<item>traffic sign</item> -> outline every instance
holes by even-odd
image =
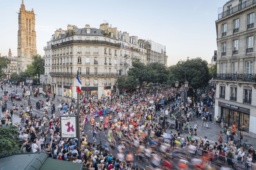
[[[6,96],[4,96],[4,100],[7,101],[8,99],[8,97]]]

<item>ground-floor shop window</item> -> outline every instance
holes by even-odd
[[[225,108],[222,107],[221,110],[221,116],[224,122],[224,124],[228,124],[228,126],[230,126],[235,122],[238,129],[240,130],[249,131],[249,123],[250,115],[246,113],[239,112],[234,110],[232,110]]]

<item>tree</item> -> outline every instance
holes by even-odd
[[[6,57],[0,57],[0,78],[3,78],[5,75],[4,69],[6,69],[7,68],[9,63],[10,63],[10,60]]]
[[[189,85],[193,87],[195,89],[201,88],[207,86],[209,81],[209,74],[208,65],[207,61],[203,60],[200,58],[194,58],[196,59],[192,59],[184,61],[179,61],[176,66],[174,66],[171,70],[172,73],[168,73],[170,74],[174,77],[171,78],[174,78],[181,83],[183,83],[185,82],[185,78],[189,83]]]
[[[34,57],[33,55],[33,60],[32,64],[28,65],[26,71],[25,71],[27,75],[31,77],[40,76],[42,74],[44,74],[44,59],[39,55],[35,55]]]
[[[213,78],[217,73],[217,64],[213,64],[215,65],[212,65],[209,69],[210,78]]]
[[[16,126],[8,126],[6,127],[0,127],[0,153],[3,154],[10,154],[14,152],[19,152],[20,150],[19,143],[20,145],[18,138],[18,130]]]

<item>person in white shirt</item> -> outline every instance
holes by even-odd
[[[31,148],[32,149],[32,153],[35,153],[39,151],[39,147],[35,141],[33,141]]]

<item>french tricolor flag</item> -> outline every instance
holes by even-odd
[[[79,80],[78,71],[77,73],[76,80],[77,78],[76,91],[77,93],[81,93],[82,91],[82,84],[80,78]]]

